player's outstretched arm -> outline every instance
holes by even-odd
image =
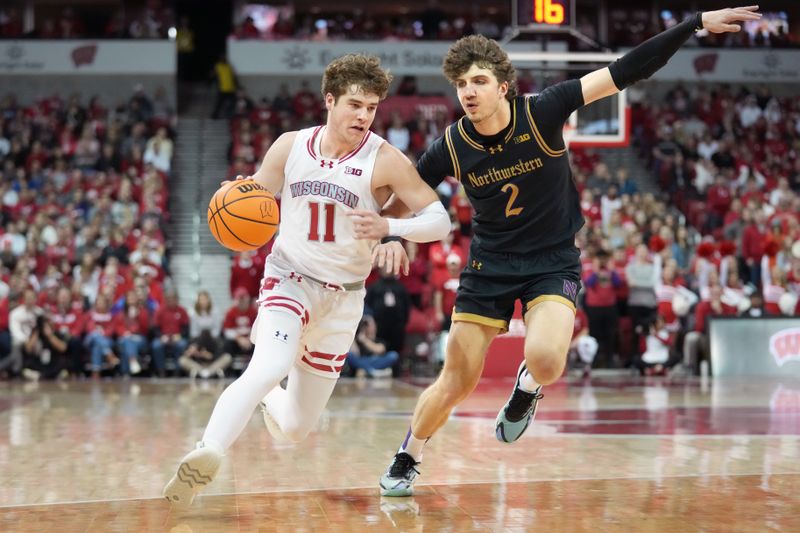
[[[409,219],[384,218],[372,211],[356,210],[348,214],[352,217],[356,239],[380,239],[389,235],[402,237],[415,242],[429,242],[443,239],[450,231],[451,227],[449,216],[432,188],[421,179],[414,166],[402,152],[385,142],[375,163],[372,181],[372,190],[386,189],[395,195],[399,201],[406,205],[416,216]]]
[[[759,20],[762,16],[757,11],[759,6],[728,8],[714,11],[700,12],[667,30],[653,37],[636,47],[607,67],[591,72],[581,78],[582,91],[585,105],[602,98],[612,95],[641,80],[648,78],[665,65],[668,61],[696,30],[705,29],[713,33],[737,32],[741,30],[740,22]]]
[[[265,155],[259,168],[250,178],[254,179],[258,183],[263,186],[274,195],[281,190],[285,179],[284,172],[285,166],[297,133],[296,131],[284,133],[272,144]]]

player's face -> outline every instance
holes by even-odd
[[[326,95],[326,107],[328,111],[328,128],[332,130],[346,142],[356,144],[361,141],[374,120],[378,104],[380,99],[377,95],[364,93],[360,87],[354,85],[337,99],[330,93]]]
[[[508,89],[508,82],[499,83],[492,71],[473,64],[470,69],[456,79],[455,84],[459,100],[469,120],[475,123],[481,122],[495,115],[503,102]]]

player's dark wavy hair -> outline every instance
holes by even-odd
[[[337,99],[348,91],[352,85],[357,85],[365,94],[375,94],[382,100],[387,96],[389,87],[393,77],[389,72],[381,67],[379,58],[373,55],[357,54],[347,54],[332,61],[327,67],[323,76],[321,90],[323,97],[329,93]]]
[[[443,61],[443,73],[450,82],[455,84],[457,78],[465,73],[475,64],[479,67],[491,70],[499,83],[508,82],[508,90],[506,97],[510,102],[517,94],[517,77],[516,72],[507,54],[496,41],[481,35],[470,35],[460,39],[451,46]]]

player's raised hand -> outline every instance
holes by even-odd
[[[370,239],[374,240],[381,239],[389,234],[389,222],[374,211],[356,209],[346,214],[351,218],[356,239]]]
[[[387,273],[393,273],[396,277],[402,271],[403,275],[408,275],[409,271],[409,259],[405,250],[401,243],[397,241],[391,241],[391,242],[379,244],[373,249],[372,258],[373,266],[377,267]]]
[[[741,25],[736,23],[740,22],[760,20],[762,15],[757,12],[759,5],[745,7],[729,8],[713,11],[703,12],[702,15],[703,28],[713,33],[737,32],[741,30]]]

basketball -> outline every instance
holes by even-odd
[[[277,231],[279,220],[279,209],[273,195],[262,186],[251,179],[233,181],[220,187],[213,196],[209,204],[207,215],[209,228],[212,234],[221,245],[233,251],[257,250],[271,240]]]

